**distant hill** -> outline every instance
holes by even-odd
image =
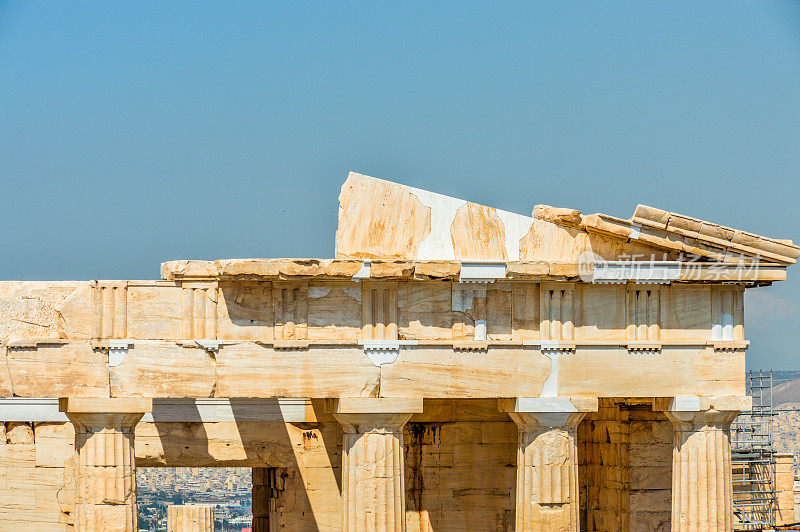
[[[791,381],[800,380],[800,370],[796,371],[773,371],[773,380],[775,386]]]
[[[773,405],[776,407],[788,403],[800,403],[800,377],[794,380],[790,380],[773,386]]]
[[[773,435],[776,450],[780,452],[790,452],[795,454],[795,473],[800,473],[800,372],[773,372],[773,379],[774,383],[773,390],[773,404],[775,409],[779,410],[773,421]]]

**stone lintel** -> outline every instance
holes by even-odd
[[[598,410],[598,397],[519,397],[517,398],[503,398],[499,399],[499,410],[504,412],[515,413],[565,413],[594,412]]]
[[[720,396],[712,397],[690,396],[679,396],[673,397],[654,398],[653,402],[653,411],[676,412],[698,412],[710,410],[725,411],[747,411],[752,409],[752,398],[748,396]]]
[[[86,413],[135,414],[142,414],[152,412],[152,398],[59,398],[59,411],[67,413],[73,413],[77,414]]]
[[[423,398],[340,398],[327,401],[327,407],[331,413],[338,414],[411,414],[423,412]]]

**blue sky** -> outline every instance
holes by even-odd
[[[0,178],[3,210],[0,219],[0,279],[156,278],[161,261],[179,258],[332,256],[339,187],[350,169],[525,214],[538,202],[628,217],[639,202],[775,237],[800,239],[800,2],[348,3],[0,2]],[[794,340],[800,314],[800,268],[789,269],[790,280],[748,295],[749,366],[800,369],[800,350]]]

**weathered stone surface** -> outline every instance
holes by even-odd
[[[9,422],[6,427],[6,440],[8,444],[26,444],[30,445],[34,443],[34,437],[33,428],[30,423],[18,422]]]
[[[408,187],[404,187],[351,172],[342,188],[339,198],[339,221],[336,237],[336,258],[414,258],[415,252],[431,230],[431,219],[430,208],[423,205]]]
[[[517,461],[516,504],[516,531],[578,531],[580,527],[579,506],[577,427],[584,414],[559,412],[537,413],[511,412],[510,416],[519,427]]]
[[[167,532],[214,532],[214,505],[194,504],[188,505],[172,505],[167,507]]]
[[[138,530],[134,450],[134,427],[143,414],[71,412],[66,413],[75,427],[75,456],[76,472],[75,523],[78,530],[117,530],[126,532]]]
[[[388,397],[432,397],[447,398],[462,397],[468,388],[472,397],[524,396],[538,396],[550,371],[551,361],[539,352],[508,348],[491,348],[486,352],[470,353],[443,352],[438,349],[403,349],[395,363],[382,366],[380,384],[381,395]],[[481,360],[484,364],[476,365],[475,360]]]
[[[410,278],[414,271],[414,264],[410,261],[387,261],[377,260],[372,262],[370,270],[370,277],[377,279],[389,279]]]
[[[33,281],[11,282],[5,281],[0,283],[0,339],[29,338],[58,338],[63,336],[59,328],[59,320],[60,316],[57,308],[65,303],[79,288],[88,286],[88,282],[43,282]]]
[[[484,260],[488,259],[503,260],[508,259],[505,249],[505,228],[495,209],[472,203],[468,203],[457,211],[452,224],[451,232],[456,259],[463,260]]]
[[[112,397],[131,397],[135,396],[154,397],[210,397],[214,394],[216,364],[213,355],[198,345],[184,346],[177,344],[152,341],[137,341],[119,365],[109,368],[110,393]]]
[[[576,529],[578,507],[585,530],[727,529],[730,516],[727,491],[703,476],[725,469],[726,426],[712,412],[744,409],[745,336],[742,282],[764,284],[783,279],[800,252],[799,246],[640,205],[630,220],[539,205],[528,217],[352,173],[341,192],[335,259],[243,259],[164,262],[161,281],[0,282],[0,397],[58,397],[83,412],[69,411],[75,424],[24,421],[11,405],[0,433],[0,530],[131,529],[135,526],[134,450],[140,466],[248,466],[254,469],[255,529],[336,530],[346,529],[501,530],[522,529]],[[336,397],[343,404],[425,402],[424,412],[337,412],[345,428],[317,408],[301,424],[244,421],[164,421],[140,423],[133,441],[134,421],[113,405],[148,403],[152,397],[312,398],[309,408]],[[507,413],[497,411],[496,399],[511,397],[556,401],[567,396],[600,402],[601,407],[572,432],[560,424],[527,421],[519,439]],[[596,260],[683,260],[675,282],[599,284],[584,282]],[[687,395],[703,406],[691,416],[678,409],[669,414],[677,429],[651,408]],[[760,262],[757,269],[737,278],[736,264]],[[682,253],[695,253],[706,263],[697,268],[680,258]],[[521,481],[514,483],[515,463],[521,464]],[[397,416],[414,416],[405,428]],[[521,511],[512,511],[515,489]]]
[[[532,217],[542,220],[554,223],[559,223],[569,225],[579,226],[582,220],[581,212],[574,209],[555,207],[544,205],[536,205],[533,210]]]
[[[335,413],[336,419],[342,424],[344,432],[342,448],[342,489],[343,507],[342,514],[343,530],[352,532],[367,530],[406,531],[404,472],[404,456],[403,427],[413,412],[397,413],[391,408],[392,412],[384,414],[385,403],[372,398],[375,408],[367,407],[367,413]]]
[[[253,277],[259,278],[266,277],[277,277],[279,273],[278,259],[227,259],[217,261],[217,265],[220,275],[227,277],[242,277],[246,278]]]
[[[420,280],[437,279],[456,279],[460,272],[460,263],[453,261],[419,261],[415,263],[414,275],[414,279]]]
[[[217,276],[218,270],[216,263],[212,261],[186,260],[176,260],[162,263],[161,268],[161,275],[162,279],[169,280],[179,279],[183,277],[205,277],[209,278]]]
[[[707,530],[731,531],[733,522],[730,441],[730,425],[739,411],[708,410],[704,411],[665,411],[675,428],[673,463],[672,524],[672,531]]]
[[[379,370],[360,349],[297,349],[277,350],[249,343],[244,343],[224,347],[216,356],[217,387],[214,395],[218,397],[310,397],[372,396],[377,393],[379,382]]]
[[[36,348],[7,349],[5,360],[8,391],[2,395],[27,397],[68,396],[80,396],[97,397],[108,396],[109,376],[107,362],[107,354],[100,350],[93,350],[88,340],[71,342],[63,345],[40,345]],[[4,377],[0,377],[1,384]]]

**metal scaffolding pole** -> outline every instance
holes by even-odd
[[[740,414],[732,424],[731,435],[733,477],[733,503],[736,522],[734,526],[734,530],[760,530],[774,525],[774,516],[777,504],[777,495],[775,487],[775,465],[773,439],[773,418],[775,414],[773,407],[773,373],[760,370],[758,372],[750,371],[746,379],[747,393],[753,400],[752,410]]]

